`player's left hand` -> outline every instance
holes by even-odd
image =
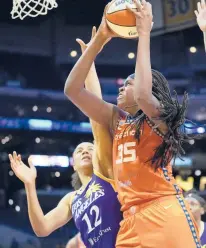
[[[99,27],[97,32],[97,36],[101,37],[102,38],[106,41],[111,39],[112,38],[117,37],[119,36],[114,33],[114,31],[113,33],[110,29],[107,24],[106,19],[106,12],[108,7],[110,3],[108,3],[105,8],[104,11],[101,23]]]
[[[89,45],[92,40],[95,36],[97,31],[96,32],[96,28],[97,27],[93,26],[92,31],[91,38],[89,42],[89,43],[86,44],[84,41],[78,38],[76,40],[79,45],[80,45],[82,53],[84,52]],[[108,38],[104,44],[99,52],[101,52],[101,51],[106,44],[106,43],[110,42],[108,41],[112,39],[110,38]]]
[[[147,35],[151,32],[153,24],[153,20],[152,5],[148,2],[146,0],[142,0],[142,5],[139,0],[134,0],[137,10],[132,9],[131,7],[127,6],[127,9],[135,15],[136,19],[136,25],[139,36],[143,35]]]
[[[200,28],[203,32],[206,32],[206,4],[205,0],[201,0],[201,2],[198,2],[197,5],[197,10],[195,10],[195,14],[197,19],[197,22]]]

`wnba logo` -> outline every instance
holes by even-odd
[[[136,36],[137,34],[137,32],[129,31],[128,34],[130,36]]]
[[[133,4],[134,3],[133,0],[120,0],[116,2],[115,5],[116,7],[122,4],[129,3],[129,4]]]

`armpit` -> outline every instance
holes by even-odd
[[[111,121],[110,126],[110,132],[112,136],[114,135],[115,131],[117,128],[120,120],[124,118],[127,115],[126,112],[125,112],[117,107],[117,106],[114,105],[113,108],[113,112]]]

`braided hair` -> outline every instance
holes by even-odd
[[[188,95],[185,91],[183,98],[182,104],[179,103],[178,98],[176,91],[174,91],[174,96],[172,96],[170,91],[168,82],[164,76],[159,72],[155,70],[152,70],[152,92],[155,97],[159,100],[160,104],[160,116],[156,118],[153,118],[153,120],[159,120],[167,124],[168,130],[166,134],[164,134],[163,142],[155,149],[154,154],[150,159],[155,170],[160,167],[164,167],[168,165],[174,157],[174,162],[177,157],[181,158],[181,156],[185,154],[185,152],[182,146],[185,143],[189,143],[189,141],[199,136],[195,135],[188,135],[185,129],[190,128],[185,125],[186,117],[186,113],[188,105]],[[140,110],[136,115],[134,119],[129,125],[136,128],[135,138],[140,142],[141,129],[143,133],[144,122],[146,121],[147,116]],[[134,73],[128,77],[134,79]],[[154,129],[158,127],[158,125],[152,127]]]

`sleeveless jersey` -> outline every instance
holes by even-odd
[[[165,168],[159,168],[155,171],[153,166],[150,160],[154,154],[155,149],[162,143],[162,136],[158,129],[152,128],[152,124],[148,118],[144,121],[140,136],[140,142],[134,136],[136,131],[134,125],[130,125],[134,120],[132,116],[125,113],[120,112],[121,117],[119,119],[117,127],[114,133],[113,150],[113,160],[115,181],[119,199],[122,206],[122,211],[128,210],[133,206],[155,199],[162,196],[179,194],[181,191],[178,187],[172,174],[172,169],[170,164]]]
[[[201,243],[202,247],[206,248],[206,223],[203,222],[202,225],[203,223],[203,228],[202,233],[200,239],[201,239]]]
[[[91,180],[88,184],[84,190],[79,190],[74,197],[72,204],[72,215],[76,225],[81,235],[82,240],[87,248],[104,248],[106,247],[111,248],[115,247],[116,238],[119,228],[119,224],[122,219],[122,214],[120,211],[120,204],[117,198],[117,194],[114,190],[112,185],[113,181],[108,179],[104,177],[96,171],[93,175]]]

